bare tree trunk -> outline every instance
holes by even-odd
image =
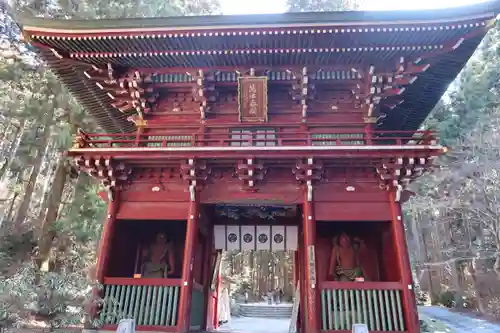
[[[14,222],[14,227],[19,228],[24,221],[29,210],[31,201],[35,188],[38,176],[39,176],[43,161],[47,151],[47,143],[48,143],[51,131],[50,130],[50,125],[55,111],[51,111],[47,116],[41,138],[38,144],[37,154],[33,162],[33,166],[28,183],[24,190],[24,194]]]
[[[498,279],[500,279],[500,250],[497,246],[496,261],[495,259],[494,269]]]
[[[19,194],[16,190],[13,195],[11,199],[10,198],[10,203],[7,212],[6,212],[4,221],[9,221],[12,215],[13,207],[14,209],[15,202]],[[1,227],[1,223],[0,224]]]
[[[22,139],[24,133],[25,125],[26,125],[24,121],[23,121],[18,128],[16,125],[16,129],[15,131],[10,145],[7,151],[7,153],[5,159],[6,164],[2,165],[2,169],[0,171],[0,181],[3,180],[3,179],[10,167],[18,149]]]
[[[0,180],[1,178],[1,177],[6,171],[9,164],[9,161],[7,157],[5,157],[2,162],[0,169]]]
[[[494,265],[494,270],[496,274],[498,279],[500,279],[500,230],[497,230],[495,237],[496,245],[496,255],[495,253],[496,259]]]
[[[450,263],[451,275],[452,283],[454,287],[455,292],[454,296],[455,306],[457,307],[461,307],[463,302],[463,298],[464,292],[461,285],[459,275],[459,270],[460,264],[456,264],[458,262],[454,261]]]
[[[49,264],[51,249],[53,241],[56,235],[56,230],[54,230],[54,225],[57,219],[60,205],[68,175],[66,159],[61,157],[58,163],[49,199],[46,213],[41,225],[41,231],[38,242],[38,252],[37,264],[41,270],[49,270]]]
[[[471,276],[473,288],[475,292],[477,305],[479,312],[483,314],[486,313],[486,307],[480,291],[477,279],[476,270],[476,259],[471,260],[473,261],[468,262],[468,270]]]

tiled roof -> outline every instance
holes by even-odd
[[[431,65],[426,71],[418,75],[418,79],[404,90],[400,98],[405,101],[390,110],[381,110],[388,115],[381,127],[386,130],[414,130],[419,126],[460,71],[481,41],[492,22],[499,2],[493,1],[485,4],[445,10],[412,12],[348,12],[326,13],[290,13],[278,15],[217,16],[156,19],[81,21],[58,21],[38,19],[23,19],[25,34],[38,49],[54,71],[107,132],[131,132],[135,127],[125,119],[131,114],[123,114],[111,106],[112,99],[83,73],[92,65],[104,68],[110,64],[116,68],[180,68],[180,74],[157,74],[152,81],[185,82],[190,78],[181,78],[182,68],[252,67],[256,66],[273,68],[291,66],[333,67],[341,65],[345,68],[372,65],[376,67],[393,70],[401,57],[418,62],[422,58]],[[315,75],[323,80],[334,80],[353,73],[331,70],[331,77],[324,73]],[[272,70],[269,74],[271,80],[279,80],[284,75]],[[230,80],[229,76],[216,78],[221,81]]]

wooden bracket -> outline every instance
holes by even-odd
[[[93,65],[89,70],[84,71],[84,75],[88,78],[95,81],[96,85],[101,89],[105,91],[112,101],[111,105],[121,112],[128,112],[134,109],[141,120],[144,113],[150,112],[150,105],[156,101],[157,96],[152,88],[148,86],[151,81],[151,75],[144,76],[139,71],[129,72],[122,76],[117,75],[116,71],[110,63],[106,70]]]
[[[188,159],[187,161],[182,163],[180,169],[182,178],[188,182],[188,187],[190,195],[191,200],[194,200],[191,198],[195,198],[195,192],[201,190],[211,171],[207,166],[205,161],[203,161],[192,159]]]
[[[107,190],[108,194],[116,188],[124,185],[128,182],[129,178],[132,173],[132,169],[122,162],[117,162],[108,157],[100,156],[86,157],[88,156],[81,156],[74,159],[74,162],[78,170],[86,172],[91,176],[101,181]]]
[[[207,76],[205,72],[201,68],[195,73],[188,73],[194,80],[194,86],[192,91],[194,100],[200,103],[199,109],[200,113],[200,120],[203,121],[207,118],[207,113],[210,109],[209,101],[215,101],[215,96],[210,95],[215,92],[215,87],[211,81],[213,81],[214,77],[210,75]]]
[[[247,191],[258,191],[256,186],[258,182],[264,180],[267,170],[262,163],[255,163],[255,159],[249,158],[237,164],[236,169],[236,174],[239,180],[243,182],[242,190]]]
[[[397,197],[399,201],[401,194],[411,182],[420,176],[427,169],[432,165],[428,158],[424,157],[410,156],[405,156],[403,157],[398,157],[382,161],[380,165],[376,167],[376,173],[379,180],[379,188],[386,190],[392,190],[399,191]]]
[[[310,80],[307,67],[303,67],[301,73],[293,73],[293,79],[297,80],[296,84],[292,85],[292,100],[299,100],[302,110],[302,121],[305,122],[307,117],[308,105],[308,99],[310,98],[309,93],[312,86],[309,84]]]
[[[313,158],[309,156],[305,163],[298,161],[296,165],[296,168],[291,171],[295,174],[296,179],[300,184],[305,185],[307,193],[307,200],[312,202],[313,198],[313,188],[314,182],[321,180],[323,172],[323,167],[321,163],[315,162]]]

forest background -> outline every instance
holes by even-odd
[[[38,323],[52,328],[80,325],[84,316],[84,304],[90,292],[98,242],[107,208],[97,193],[102,189],[84,173],[78,174],[61,153],[70,147],[77,127],[90,132],[99,131],[98,127],[27,45],[22,42],[21,32],[15,20],[19,13],[45,17],[86,19],[218,14],[221,10],[218,0],[12,0],[0,0],[0,145],[0,328]],[[455,307],[471,308],[488,315],[500,316],[500,166],[500,91],[499,30],[494,28],[423,126],[438,130],[443,144],[453,147],[450,153],[439,159],[439,166],[412,186],[417,195],[405,207],[405,221],[415,279],[422,290],[427,291],[433,302]],[[292,259],[289,253],[250,252],[246,253],[226,253],[223,259],[223,277],[232,284],[235,294],[249,289],[251,298],[257,300],[270,288],[282,288],[289,298],[292,294]],[[289,11],[306,11],[356,9],[356,2],[347,0],[287,0]]]

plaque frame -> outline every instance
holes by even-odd
[[[242,122],[259,123],[263,123],[268,122],[268,76],[239,76],[238,79],[238,105],[239,121]],[[243,109],[245,108],[243,101],[244,95],[242,89],[244,84],[253,81],[262,83],[262,91],[259,92],[263,95],[256,97],[263,104],[258,108],[261,108],[261,115],[257,114],[254,118],[248,115],[248,110]]]

